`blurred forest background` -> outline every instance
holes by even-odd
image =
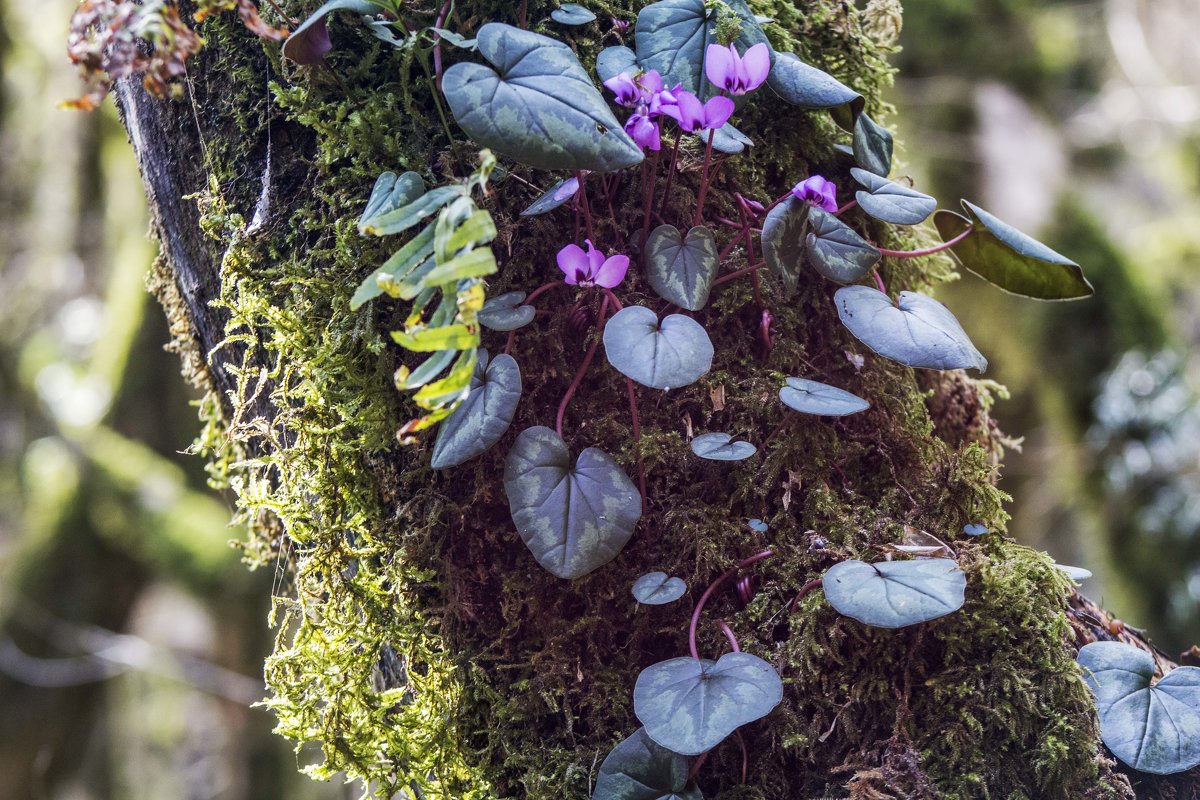
[[[241,568],[227,500],[206,489],[203,463],[185,453],[198,430],[194,397],[181,379],[162,313],[145,290],[155,253],[132,155],[111,106],[89,116],[55,107],[81,91],[63,50],[73,0],[0,0],[0,798],[240,799],[349,797],[344,787],[313,784],[296,773],[304,759],[271,734],[270,713],[249,706],[262,696],[261,666],[273,635],[265,625],[274,576]],[[964,195],[1082,263],[1098,292],[1094,300],[1042,305],[988,291],[970,274],[941,293],[993,364],[988,376],[1012,391],[995,409],[1005,432],[1023,443],[1007,457],[1001,485],[1015,497],[1010,533],[1064,562],[1094,570],[1084,590],[1174,654],[1200,640],[1200,362],[1194,352],[1200,336],[1200,113],[1200,2],[1189,0],[906,0],[894,118],[904,144],[898,168],[948,206]]]

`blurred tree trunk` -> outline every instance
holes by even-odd
[[[779,550],[778,563],[757,572],[757,598],[744,608],[726,593],[711,608],[737,628],[744,648],[775,662],[792,682],[781,709],[746,731],[751,773],[739,786],[741,754],[729,744],[716,751],[699,779],[708,798],[967,797],[1132,797],[1129,779],[1103,753],[1089,695],[1072,663],[1077,646],[1108,634],[1103,612],[1070,593],[1044,558],[995,535],[954,545],[971,581],[967,607],[939,622],[892,634],[840,621],[813,595],[785,625],[777,613],[797,587],[830,564],[831,552],[869,554],[911,525],[951,540],[967,521],[1003,526],[992,466],[1002,438],[988,414],[986,391],[960,373],[914,375],[871,356],[861,374],[842,353],[860,351],[833,314],[827,285],[811,282],[792,306],[776,306],[780,345],[764,368],[752,354],[722,365],[719,404],[702,389],[642,400],[651,506],[626,554],[594,575],[569,585],[538,572],[512,529],[499,487],[503,456],[493,451],[448,479],[421,467],[422,454],[361,433],[381,411],[392,431],[405,413],[380,400],[398,353],[382,353],[377,334],[345,307],[348,294],[381,255],[356,241],[352,227],[375,173],[404,166],[432,176],[469,171],[462,151],[439,141],[422,74],[353,26],[335,22],[330,70],[289,68],[237,26],[215,19],[202,29],[209,46],[190,66],[184,101],[150,99],[136,81],[120,81],[115,94],[146,184],[165,264],[157,285],[188,373],[220,399],[218,427],[251,458],[270,459],[277,473],[257,489],[285,499],[268,514],[242,493],[258,527],[250,547],[294,558],[296,601],[309,611],[283,631],[269,675],[284,730],[322,742],[328,765],[394,788],[416,778],[386,701],[368,718],[373,689],[410,687],[403,675],[431,675],[431,664],[450,663],[456,688],[445,707],[451,736],[420,746],[465,764],[467,773],[436,778],[442,797],[584,798],[598,758],[636,727],[628,701],[638,669],[682,651],[688,607],[632,613],[627,586],[641,572],[672,566],[697,593],[727,566],[766,544]],[[792,421],[780,434],[761,472],[719,473],[682,464],[677,456],[684,416],[700,430],[729,419],[718,405],[747,404],[770,384],[763,370],[801,374],[811,362],[874,400],[873,411],[834,426]],[[887,49],[862,34],[857,13],[830,0],[780,1],[754,7],[776,18],[803,53],[878,102]],[[832,127],[763,99],[755,154],[730,161],[722,175],[777,195],[799,177],[786,169],[836,170]],[[508,181],[492,206],[507,248],[491,292],[531,287],[570,228],[515,217],[530,192]],[[525,374],[526,395],[515,429],[550,419],[581,348],[557,331],[525,335],[517,349]],[[606,375],[587,380],[571,411],[572,449],[598,443],[629,461],[629,423],[609,407],[622,389]],[[713,332],[718,354],[743,353],[756,320],[746,296],[722,298]],[[456,15],[464,33],[489,18],[515,22],[513,6],[468,1]],[[1154,783],[1137,776],[1142,796],[1193,796],[1188,777]],[[736,419],[761,438],[779,422],[776,410],[753,410]],[[437,654],[413,647],[412,608],[429,624]],[[372,375],[378,390],[350,398],[345,375]],[[771,532],[756,543],[741,522],[752,515],[771,520]],[[371,670],[335,648],[334,633],[350,636]],[[375,512],[343,482],[365,479],[380,507]],[[334,603],[348,602],[359,627],[338,628]],[[314,447],[306,419],[332,413]],[[898,269],[887,274],[888,286],[926,279]],[[373,320],[385,331],[396,311],[380,303]],[[288,370],[304,379],[306,395],[288,394]],[[723,640],[715,629],[703,631],[703,649],[716,651]],[[293,484],[298,462],[313,475],[301,491]],[[612,12],[628,19],[642,4],[623,1]],[[294,2],[284,8],[299,17],[316,4]],[[534,2],[530,19],[543,18],[552,6]]]

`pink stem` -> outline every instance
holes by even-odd
[[[517,331],[515,330],[509,332],[504,350],[504,354],[510,354],[514,344]]]
[[[734,633],[728,624],[722,620],[718,620],[717,624],[729,643],[734,653],[741,652],[739,643]]]
[[[586,173],[579,170],[576,174],[579,184],[578,195],[581,201],[588,238],[594,242],[595,238],[593,230],[593,223],[586,188]]]
[[[897,258],[912,258],[934,254],[950,248],[961,241],[974,232],[974,226],[969,226],[966,230],[949,240],[933,247],[912,251],[897,251],[880,248],[876,248],[882,255]]]
[[[701,221],[706,198],[709,180],[708,171],[712,152],[715,129],[710,129],[705,152],[705,156],[702,169],[700,190],[697,205],[693,226],[698,226]]]
[[[617,311],[623,310],[623,305],[611,290],[605,287],[600,287],[604,293],[607,301],[611,302],[616,307]]]
[[[740,729],[736,729],[735,735],[742,753],[742,767],[741,780],[742,784],[746,784],[748,776],[748,751],[743,737],[741,733]]]
[[[649,232],[650,218],[655,192],[659,160],[661,151],[655,151],[652,166],[649,173],[649,180],[644,182],[643,207],[643,219],[641,237],[642,258],[645,259],[645,250]]]
[[[712,285],[714,287],[746,275],[753,275],[764,266],[764,262],[753,266],[747,267],[732,273],[720,277],[715,280]]]
[[[532,303],[532,301],[542,294],[550,289],[560,287],[565,287],[570,286],[561,280],[556,280],[545,284],[539,287],[526,297],[523,304],[527,305]]]
[[[434,31],[435,42],[433,53],[433,59],[435,74],[435,85],[440,93],[442,86],[442,72],[441,36]],[[453,0],[446,0],[440,11],[435,23],[435,28],[443,28]]]
[[[677,133],[673,147],[672,154],[668,170],[668,174],[666,184],[664,190],[663,201],[664,207],[668,205],[670,201],[670,193],[676,170],[680,143],[682,136],[682,132],[680,129]]]
[[[642,514],[647,513],[648,507],[645,472],[640,445],[640,422],[634,384],[631,378],[626,377],[632,424],[634,442],[637,453],[637,460],[639,483],[642,500]]]
[[[772,550],[766,550],[739,562],[732,568],[722,575],[707,588],[698,601],[692,615],[689,627],[689,649],[693,658],[699,659],[696,636],[699,619],[708,600],[721,585],[740,570],[760,560],[770,557],[774,554]]]
[[[882,293],[887,294],[886,287],[878,271],[879,270],[872,270],[872,274],[877,286],[878,290]]]
[[[598,335],[589,347],[579,368],[574,378],[562,400],[558,409],[556,420],[556,430],[561,438],[563,431],[563,421],[568,404],[578,388],[594,357],[601,339]],[[608,299],[606,296],[602,302],[597,325],[598,330],[603,326],[608,306]]]
[[[706,761],[711,751],[711,750],[702,753],[693,764],[690,770],[687,778],[687,782],[694,780],[699,771]]]
[[[778,205],[793,195],[790,190],[778,198],[773,201],[766,209],[765,213],[768,213],[772,210]]]
[[[845,212],[857,206],[858,204],[856,200],[852,200],[845,205],[837,209],[834,213],[835,216],[839,216]]]
[[[794,612],[798,604],[803,598],[816,589],[822,586],[822,578],[817,578],[805,584],[799,591],[797,595],[789,605],[789,611]]]

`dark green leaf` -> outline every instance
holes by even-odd
[[[760,658],[744,652],[726,654],[716,661],[683,657],[660,662],[639,673],[634,690],[634,711],[651,739],[671,751],[685,755],[697,755],[713,748],[739,727],[764,717],[782,701],[782,681],[774,668]]]
[[[596,15],[591,11],[580,5],[572,3],[564,3],[558,8],[551,12],[551,16],[553,20],[563,25],[576,26],[590,23],[596,19]]]
[[[858,166],[868,171],[885,178],[890,173],[893,148],[893,138],[889,131],[875,122],[866,113],[860,113],[855,120],[853,134],[853,153]]]
[[[803,201],[790,197],[770,210],[764,222],[761,238],[764,256],[767,266],[783,285],[787,295],[793,293],[797,285],[801,267],[804,261],[805,237],[810,206]]]
[[[875,627],[898,628],[938,618],[961,608],[965,599],[966,576],[952,559],[939,558],[882,562],[871,564],[855,560],[842,561],[830,568],[822,578],[822,586],[827,600],[839,613]]]
[[[508,429],[515,414],[522,392],[521,374],[516,361],[507,354],[499,355],[489,363],[487,351],[481,351],[470,382],[470,391],[466,398],[441,425],[432,452],[431,467],[441,469],[456,466],[478,456],[494,445]]]
[[[863,278],[880,259],[882,254],[834,215],[819,208],[811,207],[808,214],[809,225],[804,248],[807,260],[820,275],[840,283],[852,283]]]
[[[637,382],[655,389],[667,390],[692,384],[710,370],[713,354],[713,346],[705,329],[693,319],[679,314],[668,315],[660,324],[654,311],[641,306],[627,306],[612,317],[605,325],[603,337],[607,358],[615,369]]]
[[[798,412],[823,416],[843,416],[860,412],[869,408],[869,402],[847,391],[822,383],[801,378],[787,377],[786,386],[779,391],[780,400],[790,408]]]
[[[661,225],[651,232],[646,243],[647,278],[652,288],[662,297],[680,307],[694,311],[702,309],[707,303],[712,284],[719,267],[718,252],[714,235],[707,227],[699,226],[690,229],[685,240],[679,230],[672,225]]]
[[[717,6],[709,8],[703,0],[660,0],[646,6],[640,11],[636,22],[635,43],[638,61],[645,70],[658,70],[667,86],[681,84],[683,89],[706,99],[712,94],[704,70],[704,58],[708,44],[717,43],[716,30],[719,20]],[[739,52],[743,53],[754,44],[769,42],[744,0],[727,0],[721,5],[728,6],[741,20],[741,33],[735,43]]]
[[[1200,764],[1200,668],[1186,666],[1174,668],[1155,684],[1151,686],[1156,670],[1155,660],[1150,653],[1128,644],[1107,641],[1090,643],[1079,650],[1077,661],[1084,670],[1084,679],[1095,694],[1102,740],[1117,758],[1137,770],[1160,775],[1184,772]]]
[[[937,202],[934,198],[859,168],[852,168],[851,173],[856,180],[865,187],[866,191],[859,190],[856,194],[856,200],[866,213],[884,222],[901,225],[915,225],[924,221],[936,208]]]
[[[558,182],[548,190],[531,205],[521,212],[521,216],[532,216],[546,213],[571,200],[578,191],[579,185],[578,178],[573,176]]]
[[[757,452],[757,447],[750,442],[733,440],[731,434],[719,432],[714,432],[697,436],[691,441],[690,445],[694,454],[704,459],[722,461],[734,461],[743,460],[752,456]]]
[[[835,301],[841,321],[857,338],[877,353],[885,357],[913,367],[945,370],[974,368],[982,372],[986,370],[987,361],[974,346],[959,323],[945,306],[928,296],[910,292],[901,292],[896,303],[877,289],[864,286],[847,286],[835,292]]]
[[[962,202],[971,220],[947,210],[939,210],[933,219],[943,240],[948,241],[961,234],[974,223],[975,231],[950,248],[954,255],[965,268],[1002,289],[1011,293],[1040,300],[1069,300],[1091,296],[1094,291],[1077,264],[969,202]]]
[[[329,0],[308,17],[285,42],[282,49],[284,56],[301,65],[314,65],[322,62],[332,46],[329,37],[325,17],[331,12],[341,10],[364,15],[375,14],[385,10],[384,6],[380,3],[363,0]]]
[[[775,62],[768,79],[768,86],[786,101],[801,108],[810,110],[834,108],[846,106],[854,116],[860,114],[866,101],[860,94],[842,84],[830,75],[802,61],[792,53],[777,53]]]
[[[632,594],[639,603],[650,605],[661,605],[673,602],[683,596],[686,591],[686,583],[678,577],[668,577],[664,572],[650,572],[639,577],[632,586]]]
[[[603,49],[597,56],[596,67],[597,73],[602,83],[622,73],[634,74],[640,70],[637,61],[637,57],[633,50],[624,46],[613,46]]]
[[[513,291],[487,300],[477,317],[480,324],[489,329],[504,332],[516,330],[530,323],[535,318],[536,310],[530,305],[521,305],[527,294],[522,291]]]
[[[573,467],[566,444],[552,429],[539,426],[522,431],[507,456],[504,477],[505,489],[516,528],[540,565],[558,577],[568,579],[582,577],[615,558],[628,541],[641,514],[641,497],[630,480],[611,457],[596,448],[585,448]]]
[[[476,142],[538,169],[612,171],[634,166],[643,160],[642,150],[626,134],[570,48],[555,39],[500,23],[484,24],[477,37],[480,53],[500,71],[475,63],[458,63],[448,68],[443,77],[443,91],[457,121]]]
[[[688,785],[688,758],[661,747],[648,737],[643,729],[639,729],[636,733],[615,747],[601,764],[592,800],[704,800],[698,788]]]

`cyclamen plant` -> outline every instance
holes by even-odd
[[[635,533],[647,500],[645,468],[638,454],[636,485],[611,455],[589,446],[573,461],[563,436],[566,413],[602,345],[606,360],[624,379],[635,445],[640,437],[637,390],[680,391],[701,379],[720,358],[702,322],[713,291],[733,281],[749,281],[761,324],[750,334],[765,353],[774,346],[771,305],[786,302],[802,280],[829,280],[833,305],[848,332],[881,357],[924,370],[986,369],[987,362],[947,306],[920,292],[889,292],[877,267],[885,259],[910,259],[948,250],[970,271],[1011,293],[1042,300],[1071,300],[1093,293],[1078,265],[964,199],[963,214],[938,209],[935,199],[891,178],[892,136],[865,112],[863,98],[826,73],[770,46],[758,20],[742,2],[729,2],[737,25],[722,27],[703,0],[661,0],[643,8],[634,29],[636,49],[618,46],[601,51],[595,69],[614,106],[628,113],[622,123],[570,47],[553,38],[491,21],[469,40],[444,29],[445,11],[425,34],[433,37],[435,79],[455,121],[483,150],[480,168],[464,182],[427,190],[416,173],[381,175],[358,226],[365,235],[394,235],[424,225],[354,295],[356,307],[383,294],[414,303],[396,343],[431,355],[416,369],[401,368],[395,380],[427,413],[402,428],[403,439],[439,422],[431,466],[451,469],[502,442],[522,398],[522,374],[513,352],[520,329],[537,321],[537,301],[570,308],[572,288],[598,300],[599,313],[583,321],[596,329],[554,417],[517,435],[506,456],[504,486],[515,528],[538,564],[561,579],[579,579],[615,559]],[[769,715],[784,695],[778,670],[742,648],[729,624],[716,622],[732,650],[713,660],[701,656],[696,636],[707,602],[744,571],[775,554],[768,548],[743,559],[703,590],[688,625],[689,654],[646,667],[635,681],[632,707],[643,727],[614,749],[601,766],[593,800],[629,798],[629,786],[650,787],[637,797],[701,798],[697,780],[708,753],[743,727]],[[836,611],[867,625],[897,629],[953,613],[963,605],[968,582],[951,546],[920,531],[875,563],[846,559],[806,583],[787,606],[794,611],[817,588]],[[732,193],[721,206],[737,208],[737,220],[706,208],[719,160],[734,158],[754,142],[731,122],[765,85],[784,101],[810,111],[828,110],[846,131],[854,164],[844,175],[796,175],[794,187],[775,198]],[[522,214],[533,217],[567,207],[575,214],[556,252],[546,254],[548,283],[485,300],[486,277],[498,269],[489,245],[497,233],[489,214],[474,203],[498,165],[492,152],[535,169],[564,174]],[[871,401],[805,375],[781,378],[779,402],[794,412],[827,418],[862,413]],[[332,2],[299,28],[284,51],[303,64],[318,61],[329,46],[322,18],[332,9],[397,12],[383,3]],[[942,244],[909,252],[882,248],[866,236],[863,214],[889,225],[914,226],[932,218]],[[716,430],[693,438],[694,456],[719,462],[749,460],[771,446],[770,436],[755,444]],[[664,604],[684,596],[684,581],[652,570],[631,588],[638,602]],[[667,304],[660,310],[629,302],[618,293],[634,263],[642,278]],[[1100,684],[1101,723],[1117,742],[1134,722],[1112,711],[1122,697]],[[672,189],[686,179],[696,186],[695,208],[672,221]],[[476,51],[493,66],[464,61],[442,69],[441,42]],[[1171,771],[1200,764],[1200,751],[1188,745],[1172,760],[1133,766]],[[704,154],[698,170],[685,169],[679,156],[686,136],[697,136]],[[1200,701],[1190,674],[1176,679],[1187,712],[1200,719]],[[637,176],[637,204],[613,207],[613,186]],[[595,18],[585,9],[562,7],[553,19],[563,24],[585,24]],[[1081,663],[1119,670],[1121,654],[1091,652]],[[482,349],[483,328],[507,334],[500,356]],[[1168,738],[1162,725],[1142,719],[1139,736],[1158,745]],[[1148,678],[1125,692],[1154,693]],[[962,531],[969,536],[988,534],[978,523]]]

